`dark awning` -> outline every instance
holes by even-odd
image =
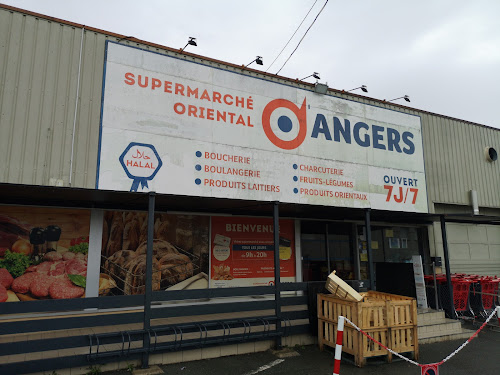
[[[141,210],[146,211],[148,207],[148,193],[46,186],[0,183],[0,204],[21,205],[50,206],[80,208],[93,208],[131,210]],[[273,210],[273,202],[187,196],[163,194],[156,194],[156,211],[177,211],[199,213],[209,213],[233,215],[272,216]],[[280,217],[327,220],[357,220],[364,221],[366,209],[287,203],[279,203]],[[441,215],[435,214],[371,210],[372,221],[394,223],[428,224],[439,220]],[[444,219],[448,222],[455,222],[500,225],[500,218],[495,216],[446,214]]]

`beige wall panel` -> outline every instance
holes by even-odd
[[[469,243],[482,244],[488,244],[487,230],[487,226],[473,225],[469,225],[467,226],[467,230],[469,241]]]
[[[448,223],[446,226],[447,239],[449,243],[468,243],[469,241],[467,226],[466,224],[452,224]],[[439,231],[439,235],[441,235],[441,231]],[[439,240],[442,242],[442,239]]]
[[[450,264],[452,260],[465,260],[470,259],[470,255],[469,246],[468,244],[450,243],[449,246]]]
[[[447,223],[446,226],[450,260],[451,273],[467,273],[483,275],[500,275],[500,227],[491,225],[475,225],[451,223]],[[429,234],[430,250],[431,256],[439,256],[444,257],[442,242],[440,223],[436,222],[429,226]]]
[[[489,249],[490,257],[492,260],[500,260],[500,244],[491,244],[493,245],[489,245]],[[500,275],[500,271],[499,269],[499,273]]]
[[[489,245],[485,244],[474,243],[469,245],[469,251],[471,259],[476,260],[482,260],[489,261],[490,257],[489,252]]]
[[[442,247],[441,234],[440,228],[437,228],[437,227],[436,223],[432,223],[434,224],[428,226],[429,246],[430,256],[443,256],[443,251]]]
[[[486,263],[479,261],[458,261],[454,262],[451,266],[451,273],[463,273],[493,276],[496,275],[500,275],[499,268],[500,270],[500,260],[497,260]]]
[[[487,229],[487,233],[488,243],[491,244],[499,244],[500,246],[500,226],[488,226]]]

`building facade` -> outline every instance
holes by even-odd
[[[322,280],[334,268],[347,279],[368,279],[364,215],[359,211],[370,207],[376,220],[378,211],[381,220],[372,222],[373,263],[404,263],[420,253],[428,263],[431,256],[443,256],[440,224],[431,220],[429,215],[470,216],[470,222],[448,223],[448,234],[451,272],[497,274],[500,270],[500,228],[493,222],[500,214],[500,168],[496,158],[500,137],[497,129],[331,89],[324,96],[314,92],[314,85],[271,75],[91,28],[4,7],[1,11],[1,144],[3,151],[0,173],[2,184],[128,191],[127,183],[144,192],[144,178],[133,178],[130,171],[116,170],[116,156],[126,148],[122,143],[134,139],[152,139],[138,136],[142,132],[164,136],[165,141],[160,147],[178,155],[187,147],[197,147],[207,139],[205,150],[215,150],[201,167],[206,169],[203,193],[196,184],[187,185],[174,175],[188,173],[186,168],[171,169],[169,173],[177,182],[159,180],[154,190],[172,195],[202,196],[267,202],[278,201],[292,205],[329,206],[328,215],[321,214],[318,207],[308,215],[287,216],[293,223],[297,263],[293,275],[297,281]],[[308,113],[308,138],[298,153],[288,151],[297,147],[279,137],[269,124],[273,144],[261,146],[263,140],[249,131],[264,126],[255,112],[267,110],[271,122],[280,120],[274,110],[280,107],[301,117],[299,97],[307,94],[308,105],[318,109],[316,117]],[[216,158],[234,154],[235,147],[270,153],[250,166],[250,162],[224,163]],[[265,177],[258,174],[270,174],[264,163],[274,163],[271,169],[284,170],[282,155],[290,155],[303,168],[320,167],[321,172],[306,170]],[[247,189],[216,186],[232,180],[219,177],[230,172],[246,174]],[[393,197],[398,199],[398,187],[406,194],[402,209],[393,199],[391,206],[385,197],[384,183],[395,186]],[[172,164],[192,163],[189,179],[196,180],[196,160],[177,161],[171,157],[162,167],[164,173]],[[180,134],[172,130],[158,133],[153,128],[172,125],[176,120],[183,127],[197,130]],[[114,124],[134,116],[140,130]],[[266,99],[289,99],[295,106],[275,102],[275,108],[265,107]],[[420,189],[416,204],[405,204],[411,188]],[[403,172],[404,182],[396,180],[399,175],[377,167],[377,163]],[[374,181],[361,181],[365,173],[384,182],[373,190]],[[336,193],[316,183],[320,179],[325,183],[340,184]],[[248,190],[253,177],[264,184],[254,184],[254,193]],[[293,194],[294,177],[300,179],[296,185],[302,192]],[[211,253],[214,243],[203,244],[205,253]],[[155,111],[163,105],[171,105],[170,112]],[[474,217],[489,217],[473,224]],[[408,137],[408,129],[416,129],[415,135]],[[230,146],[215,148],[213,144],[225,144]],[[163,62],[171,68],[158,69]],[[333,192],[337,197],[320,197]],[[167,80],[169,69],[176,71]],[[129,131],[123,142],[117,140]],[[258,98],[259,90],[267,93]],[[203,235],[208,238],[208,225]]]
[[[27,242],[32,227],[64,226],[58,247],[68,249],[75,238],[90,236],[86,296],[98,296],[99,274],[111,272],[104,262],[121,250],[137,251],[145,238],[144,215],[131,206],[128,198],[113,197],[113,210],[96,210],[81,203],[68,205],[58,196],[33,196],[34,187],[66,188],[75,191],[150,191],[187,202],[185,208],[159,210],[155,236],[187,252],[195,267],[158,284],[158,288],[170,287],[200,273],[207,277],[203,287],[266,285],[272,281],[270,211],[242,210],[242,206],[279,203],[282,208],[281,260],[289,262],[282,271],[283,281],[322,281],[333,269],[346,280],[364,280],[381,290],[389,283],[383,275],[393,272],[405,274],[413,255],[421,255],[426,265],[436,256],[444,257],[439,215],[446,215],[450,271],[488,275],[500,274],[500,194],[500,168],[496,153],[500,146],[500,132],[493,128],[333,89],[318,95],[314,85],[261,72],[77,24],[4,6],[0,7],[0,145],[1,149],[0,180],[5,191],[0,213],[17,222]],[[141,291],[140,281],[131,284],[119,279],[117,289],[126,294]],[[366,231],[366,210],[372,223],[369,235]],[[11,239],[1,245],[10,251],[14,243]],[[133,161],[142,155],[151,163]],[[7,196],[16,190],[14,201]]]
[[[147,367],[150,358],[160,364],[261,350],[280,345],[285,332],[293,337],[287,345],[314,343],[315,296],[332,270],[358,290],[370,289],[417,297],[412,264],[419,255],[428,274],[435,256],[444,259],[440,272],[500,275],[500,165],[496,156],[500,146],[500,131],[494,128],[267,73],[0,4],[0,300],[36,302],[1,304],[0,330],[13,341],[0,344],[2,372],[16,374],[73,367],[83,374],[90,363],[118,363],[123,356]],[[199,349],[210,331],[222,330],[223,336],[208,338],[208,348]],[[99,354],[99,341],[122,346]],[[182,332],[201,337],[182,343]],[[157,337],[173,339],[173,344],[157,343]],[[61,315],[60,310],[76,311],[77,316]],[[259,324],[261,331],[250,333]]]

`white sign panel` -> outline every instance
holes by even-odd
[[[419,117],[320,94],[176,58],[108,42],[104,84],[104,92],[97,185],[99,189],[134,191],[154,191],[158,193],[284,202],[416,212],[427,212],[427,203],[420,121]]]
[[[416,289],[417,303],[418,308],[428,308],[427,300],[425,283],[424,278],[424,272],[423,268],[422,259],[420,255],[416,256],[412,256],[412,260],[414,273],[414,277]]]

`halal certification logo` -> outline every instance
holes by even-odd
[[[136,192],[140,185],[142,189],[148,188],[148,181],[153,179],[163,164],[154,146],[150,144],[131,142],[123,152],[119,158],[119,160],[125,172],[129,178],[133,180],[130,192]]]

